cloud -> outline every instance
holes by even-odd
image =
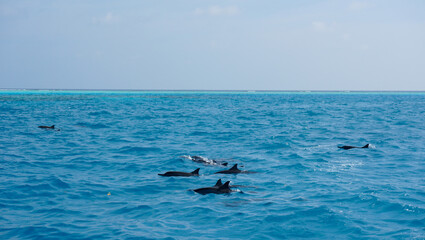
[[[367,2],[356,1],[352,2],[349,6],[349,9],[355,11],[365,9],[371,7],[371,4]]]
[[[197,15],[201,15],[220,16],[231,16],[238,15],[240,12],[239,8],[235,6],[219,7],[221,6],[211,6],[205,9],[199,8],[195,9],[194,14]]]
[[[110,12],[105,15],[106,16],[98,17],[93,17],[93,23],[97,23],[108,24],[119,21],[119,17],[116,15],[114,15]]]

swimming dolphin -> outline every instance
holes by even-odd
[[[186,158],[195,162],[201,163],[209,165],[218,165],[227,166],[228,164],[227,162],[214,160],[215,159],[209,159],[205,157],[199,156],[195,156],[197,155],[192,156],[188,155],[190,156],[181,156],[185,158]]]
[[[197,169],[189,173],[185,172],[172,171],[164,173],[165,174],[159,174],[157,175],[169,177],[172,176],[179,176],[184,177],[195,176],[199,176],[199,172],[200,168],[197,168]]]
[[[55,125],[51,125],[53,126],[38,126],[38,128],[47,129],[55,129]]]
[[[217,181],[216,185],[212,187],[201,188],[193,190],[194,191],[198,193],[203,195],[211,193],[218,194],[231,193],[232,191],[229,186],[230,182],[231,181],[228,181],[220,186],[217,185],[222,182],[220,178],[219,181]]]
[[[345,150],[346,150],[354,148],[369,148],[369,144],[367,144],[362,147],[348,146],[339,146],[337,147]]]
[[[236,174],[241,173],[246,171],[243,171],[237,168],[238,163],[237,165],[236,163],[233,167],[227,170],[220,171],[215,173],[216,174],[220,173],[223,174]]]
[[[237,187],[246,188],[257,188],[253,186],[237,185],[229,185],[230,188],[239,188]],[[220,178],[216,183],[214,187],[219,187],[223,185],[223,184]]]

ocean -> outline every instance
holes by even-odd
[[[0,96],[0,239],[363,239],[425,239],[425,92],[257,92],[123,91],[71,91],[1,90]],[[213,186],[219,178],[239,186],[230,194],[197,194],[193,189]],[[228,162],[228,166],[205,165],[183,157],[188,155]],[[169,171],[190,172],[198,168],[201,176],[183,177],[162,177],[157,174]],[[240,169],[257,173],[232,175],[214,173],[229,168],[236,163]],[[339,149],[343,145],[362,146],[370,143],[370,148]],[[55,125],[55,129],[39,129],[39,125]]]

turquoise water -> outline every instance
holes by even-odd
[[[425,239],[425,93],[377,93],[225,92],[192,92],[0,91],[0,238],[6,239],[286,239],[312,238],[317,239],[386,239],[390,238]],[[181,157],[183,155],[197,155],[239,164],[242,170],[258,172],[254,174],[224,175],[213,174],[227,167],[203,165]],[[232,184],[250,186],[237,188],[240,192],[221,195],[201,195],[188,190],[214,185],[219,178]],[[168,171],[192,171],[199,167],[201,176],[185,178],[161,177],[156,174]],[[372,148],[344,150],[336,148],[341,145],[362,146],[369,142]],[[54,125],[61,131],[38,129],[38,125]]]

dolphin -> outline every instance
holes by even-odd
[[[246,188],[258,188],[253,186],[237,185],[229,185],[230,188],[239,188],[237,187]],[[220,178],[216,183],[214,187],[219,187],[223,185],[222,181],[221,180]]]
[[[230,174],[247,173],[257,173],[253,171],[244,171],[237,168],[237,165],[239,164],[234,164],[233,167],[227,170],[220,171],[215,173],[216,174]]]
[[[191,176],[199,176],[199,172],[200,168],[197,168],[197,169],[189,173],[185,172],[171,171],[167,172],[163,174],[159,174],[157,175],[169,177],[174,176],[188,177]]]
[[[215,173],[216,174],[233,174],[244,173],[248,173],[248,171],[243,171],[237,168],[238,163],[237,165],[236,163],[233,167],[227,170],[220,171]]]
[[[345,150],[346,150],[354,148],[369,148],[369,144],[367,144],[362,147],[349,146],[343,145],[345,146],[339,146],[337,147]]]
[[[55,129],[55,125],[51,125],[53,126],[38,126],[38,128],[47,129]]]
[[[218,194],[231,193],[232,191],[229,186],[230,182],[231,181],[228,181],[223,184],[219,186],[218,186],[221,181],[221,179],[219,179],[216,184],[215,186],[211,187],[201,188],[193,190],[194,191],[198,193],[203,195],[211,193]]]
[[[218,165],[227,166],[228,164],[227,162],[214,160],[215,159],[209,159],[205,157],[199,156],[195,156],[197,155],[192,156],[188,155],[190,156],[181,156],[185,158],[186,158],[195,162],[202,163],[208,165]]]
[[[225,174],[235,174],[243,172],[241,170],[237,168],[237,164],[236,163],[233,167],[227,170],[220,171],[216,172],[216,174],[220,173]]]

